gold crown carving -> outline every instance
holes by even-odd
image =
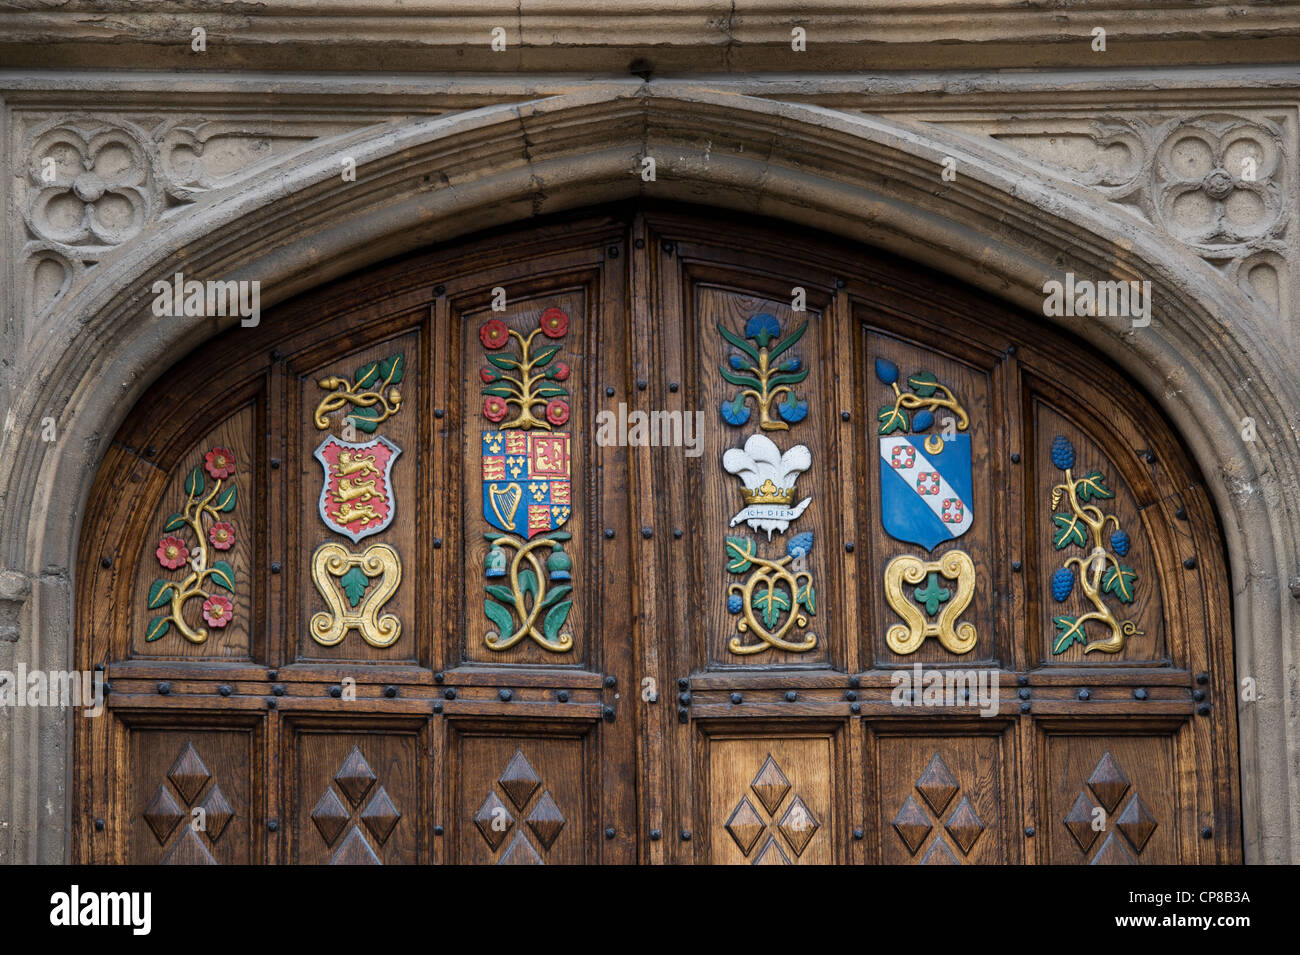
[[[794,502],[795,492],[794,488],[778,488],[769,477],[758,489],[741,488],[742,499],[749,505],[766,504],[790,505]]]

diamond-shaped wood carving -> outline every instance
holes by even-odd
[[[218,840],[228,824],[234,816],[234,812],[221,790],[219,784],[214,784],[209,793],[200,806],[203,811],[204,826],[210,840],[214,843]]]
[[[393,803],[382,785],[381,785],[362,812],[360,817],[362,822],[381,847],[384,844],[400,819],[402,814]]]
[[[1103,756],[1087,781],[1090,787],[1108,813],[1113,812],[1130,786],[1130,782],[1108,749]]]
[[[1064,824],[1084,853],[1088,852],[1099,834],[1092,826],[1094,805],[1084,792],[1080,792],[1071,809],[1064,819]]]
[[[331,859],[331,865],[381,865],[382,863],[363,835],[358,827],[354,825]]]
[[[162,860],[162,865],[217,865],[216,860],[190,826],[186,826],[182,833]]]
[[[1128,840],[1136,852],[1140,854],[1151,836],[1157,827],[1157,822],[1139,795],[1135,793],[1116,822],[1116,826]]]
[[[1109,833],[1101,849],[1092,860],[1091,865],[1135,865],[1136,861],[1130,852],[1125,848],[1123,840],[1119,839],[1114,833]]]
[[[373,784],[376,778],[374,773],[355,744],[333,779],[355,807],[359,805],[362,799]]]
[[[725,827],[736,843],[743,855],[747,857],[765,828],[765,821],[759,814],[747,796],[743,796],[725,825]]]
[[[894,828],[909,850],[911,854],[915,854],[931,831],[933,827],[929,819],[913,796],[909,794],[903,806],[892,821]]]
[[[959,861],[945,840],[937,838],[920,862],[921,865],[961,865]]]
[[[936,751],[914,786],[937,816],[941,814],[958,791],[959,787],[956,780],[938,753]]]
[[[542,865],[545,863],[530,842],[522,833],[516,832],[515,837],[499,861],[499,865]]]
[[[498,782],[517,808],[522,810],[532,795],[541,784],[541,780],[520,749],[516,751],[498,780]]]
[[[338,838],[350,817],[349,811],[331,788],[327,788],[311,813],[311,817],[327,846],[332,846]]]
[[[487,797],[474,816],[473,821],[493,851],[497,850],[515,823],[514,817],[493,790]]]
[[[774,837],[769,836],[763,848],[754,861],[753,865],[791,865],[790,860]]]
[[[143,817],[154,833],[160,844],[165,844],[177,825],[185,816],[184,810],[179,806],[165,787],[160,785],[150,802],[144,810]]]
[[[785,838],[797,857],[801,855],[808,844],[820,827],[819,822],[797,793],[778,825],[778,830]]]
[[[186,804],[191,804],[210,778],[211,774],[199,756],[192,743],[188,741],[167,774],[169,778]]]
[[[563,828],[566,821],[549,791],[545,791],[525,821],[545,850],[549,850]]]
[[[963,854],[969,855],[972,848],[986,827],[978,817],[968,797],[963,796],[960,802],[945,826],[946,830],[960,848]]]
[[[751,788],[769,814],[774,815],[783,800],[790,790],[791,786],[787,778],[769,753],[751,784]]]

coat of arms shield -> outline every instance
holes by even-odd
[[[570,435],[566,433],[514,430],[482,431],[483,514],[488,523],[501,530],[527,538],[557,529],[567,521],[571,513],[570,450]]]
[[[922,436],[884,436],[880,438],[880,472],[883,526],[891,536],[901,541],[919,544],[928,551],[965,533],[971,527],[973,486],[970,435],[958,434],[942,438],[938,452],[927,451]]]
[[[385,438],[379,437],[365,443],[350,443],[330,435],[319,445],[313,455],[324,467],[324,481],[319,501],[319,512],[323,521],[331,530],[349,537],[354,544],[364,537],[381,532],[391,524],[395,513],[395,501],[390,482],[391,466],[402,450]]]

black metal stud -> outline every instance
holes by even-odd
[[[844,288],[845,284],[843,279],[838,278],[834,280],[834,286],[836,289],[840,289]]]
[[[678,698],[681,705],[690,705],[692,697],[689,691],[680,692]]]
[[[649,526],[643,526],[641,529],[641,534],[643,538],[648,539],[652,538],[653,534],[653,528]]]
[[[692,836],[690,829],[681,829],[679,835],[680,839],[683,841],[690,841]]]
[[[649,835],[650,839],[653,841],[660,841],[662,834],[659,829],[651,829]]]
[[[441,538],[434,537],[433,542],[433,547],[436,549],[441,549],[443,543]]]
[[[1197,702],[1201,702],[1206,699],[1206,695],[1204,691],[1200,690],[1196,690],[1193,694],[1193,699]]]
[[[607,397],[613,397],[615,393],[615,389],[611,386],[607,386],[605,390]]]
[[[865,833],[864,829],[856,826],[853,830],[853,838],[856,840],[861,840],[865,838]]]
[[[848,678],[848,683],[849,687],[856,689],[860,687],[860,677],[856,675],[853,675]]]
[[[450,687],[444,690],[443,695],[445,699],[452,700],[456,699],[456,692],[455,688],[450,688]]]
[[[328,688],[329,695],[333,698],[340,698],[342,694],[342,686],[335,685]]]
[[[1018,690],[1018,695],[1021,700],[1026,700],[1030,699],[1031,695],[1031,691],[1028,687],[1023,687]]]
[[[733,692],[730,696],[731,703],[738,705],[743,704],[743,695],[738,692]]]
[[[434,701],[432,709],[435,714],[441,714],[444,708],[442,701]]]
[[[676,682],[679,689],[685,689],[689,688],[690,683],[689,678],[685,677],[679,677]]]
[[[616,836],[616,829],[611,826],[605,829],[605,835],[606,839],[613,840]]]
[[[679,707],[677,712],[679,723],[686,724],[689,720],[689,710],[684,707]]]
[[[268,831],[273,832],[277,832],[279,827],[278,826],[278,822],[275,820],[269,820],[267,823],[267,827]]]
[[[851,420],[851,413],[847,410],[842,410],[840,414],[841,420],[847,422]]]
[[[1180,520],[1186,521],[1188,517],[1187,511],[1185,507],[1181,506],[1175,510],[1175,517]]]
[[[113,560],[109,557],[103,557],[101,560],[101,565],[104,569],[108,569],[112,567]]]
[[[561,703],[566,703],[571,699],[569,691],[565,690],[561,690],[557,692],[557,700]]]
[[[850,703],[850,712],[855,715],[860,713],[861,709],[861,704],[857,702]]]
[[[1205,716],[1209,716],[1211,712],[1211,707],[1207,704],[1202,704],[1198,706],[1197,711],[1198,715]]]
[[[445,409],[440,408],[436,408],[434,411],[435,418],[440,419],[445,416]]]
[[[851,690],[847,690],[844,695],[845,699],[850,702],[856,701],[858,699],[858,695],[855,691]]]
[[[105,827],[105,821],[101,818],[96,818],[94,821],[94,826],[97,831],[104,831]]]
[[[635,249],[643,249],[645,246],[645,242],[643,238],[636,238],[634,242]]]
[[[283,696],[285,693],[285,688],[282,684],[277,684],[272,687],[272,691],[273,695],[277,696]]]
[[[644,379],[637,379],[636,386],[639,391],[645,391],[648,386],[648,382]]]
[[[1208,840],[1213,837],[1213,829],[1207,826],[1202,828],[1200,832],[1202,839]]]
[[[435,683],[440,684],[444,683],[445,676],[442,671],[437,671],[434,675],[434,679]]]
[[[222,685],[218,687],[218,694],[224,697],[229,697],[232,692],[232,688],[228,685]]]
[[[1036,832],[1035,827],[1031,826],[1027,826],[1024,830],[1026,837],[1032,838]]]
[[[271,570],[272,574],[279,574],[282,568],[280,562],[276,561],[271,563]]]
[[[785,697],[786,701],[790,702],[794,702],[797,700],[798,696],[797,692],[793,690],[786,691]]]
[[[1203,686],[1208,684],[1209,680],[1209,674],[1206,672],[1201,672],[1196,675],[1195,680],[1196,683]]]
[[[1133,691],[1134,698],[1140,701],[1146,700],[1148,697],[1148,691],[1144,688],[1138,688]]]
[[[1016,679],[1018,686],[1028,686],[1028,675],[1018,675]]]
[[[604,535],[606,539],[613,539],[615,535],[615,529],[608,527],[604,529]]]
[[[157,692],[161,695],[169,695],[171,691],[171,684],[168,682],[161,682],[157,684]]]
[[[267,670],[266,673],[266,680],[273,682],[278,679],[278,670]]]
[[[1012,463],[1016,464],[1020,463],[1021,455],[1017,452],[1013,452],[1010,457]]]
[[[610,245],[607,249],[607,255],[611,258],[618,258],[619,254],[619,250],[618,246],[614,245]]]
[[[1022,702],[1020,706],[1020,711],[1023,713],[1029,713],[1031,710],[1031,702]]]
[[[398,697],[398,687],[394,685],[386,685],[383,691],[385,697],[390,699]]]
[[[602,713],[603,717],[606,722],[612,722],[615,718],[615,709],[611,706],[603,706]]]
[[[683,530],[679,527],[675,527],[673,531],[673,537],[676,539],[680,539],[683,535]]]
[[[846,552],[851,553],[853,552],[855,547],[854,542],[850,541],[845,542],[844,548]]]
[[[278,705],[277,700],[273,697],[269,697],[265,700],[268,709],[276,709]]]
[[[675,393],[679,390],[679,383],[675,382],[670,382],[668,387],[670,392]]]
[[[675,243],[669,240],[663,240],[661,244],[662,250],[671,256],[675,250]]]
[[[603,685],[607,688],[613,689],[617,684],[617,678],[612,675],[608,675],[603,678]]]
[[[1183,566],[1189,570],[1194,570],[1197,566],[1197,560],[1195,556],[1190,556],[1183,562]]]
[[[1014,560],[1011,565],[1013,572],[1020,572],[1022,569],[1022,562],[1019,560]]]
[[[444,834],[445,830],[444,826],[440,824],[434,826],[433,831],[436,836],[441,836]]]
[[[272,470],[279,470],[281,462],[279,458],[271,458],[269,463]]]
[[[498,692],[499,699],[503,702],[509,702],[513,699],[513,694],[511,690],[507,688],[501,688]]]
[[[1091,697],[1090,691],[1086,688],[1081,688],[1077,693],[1077,698],[1082,701],[1088,701]]]

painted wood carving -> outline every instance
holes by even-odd
[[[1095,502],[1113,498],[1115,494],[1106,487],[1104,474],[1094,469],[1078,479],[1072,474],[1076,459],[1075,447],[1065,436],[1056,435],[1051,446],[1052,465],[1064,473],[1064,481],[1052,488],[1053,545],[1058,552],[1074,547],[1082,548],[1088,555],[1067,557],[1051,578],[1052,595],[1057,603],[1064,603],[1071,597],[1076,579],[1085,598],[1094,609],[1079,616],[1061,614],[1052,619],[1058,630],[1053,643],[1053,654],[1061,654],[1076,642],[1084,645],[1084,652],[1118,653],[1124,649],[1128,638],[1143,635],[1134,622],[1119,620],[1103,598],[1106,594],[1125,606],[1133,602],[1138,581],[1136,571],[1121,561],[1129,552],[1131,541],[1114,514],[1105,514]],[[1099,639],[1089,639],[1085,625],[1097,621],[1108,627],[1109,635]],[[1108,538],[1105,533],[1108,526],[1113,528]]]
[[[167,571],[187,570],[182,580],[160,578],[150,586],[147,606],[151,610],[166,608],[168,612],[149,621],[146,642],[158,640],[173,628],[188,641],[199,644],[208,640],[209,628],[220,629],[228,626],[233,618],[235,585],[234,572],[227,559],[213,559],[235,547],[235,527],[222,516],[233,512],[237,502],[237,487],[230,482],[235,471],[235,457],[228,448],[214,447],[189,472],[184,481],[186,500],[181,512],[169,515],[155,553],[158,563]],[[187,602],[202,599],[201,613],[206,627],[192,628],[184,619],[183,612]]]
[[[485,563],[485,614],[492,628],[483,637],[488,649],[505,651],[527,638],[556,654],[573,649],[573,635],[565,628],[572,605],[571,558],[563,547],[572,535],[560,529],[572,514],[570,433],[557,430],[569,421],[568,363],[556,360],[562,345],[545,343],[565,338],[571,319],[561,308],[549,307],[540,314],[537,327],[524,336],[496,318],[485,321],[478,332],[490,365],[481,369],[484,417],[499,428],[483,431],[481,449],[483,517],[497,532],[484,533],[491,545]]]
[[[804,632],[816,610],[815,588],[805,562],[814,544],[812,531],[791,534],[780,556],[764,557],[760,552],[763,542],[745,534],[726,537],[727,571],[744,579],[728,583],[727,611],[738,616],[735,634],[727,646],[733,654],[748,656],[772,648],[801,654],[817,646],[817,635]],[[744,339],[718,325],[721,336],[744,354],[730,356],[731,371],[719,368],[725,380],[744,389],[721,407],[724,420],[737,428],[750,420],[749,397],[757,401],[760,427],[765,430],[785,430],[806,417],[808,408],[790,387],[808,377],[797,356],[772,364],[805,334],[807,322],[783,338],[779,320],[767,313],[759,313],[747,320]],[[725,450],[722,461],[724,470],[740,479],[741,508],[730,521],[731,528],[744,524],[771,542],[773,533],[784,534],[811,504],[811,495],[798,500],[795,486],[799,475],[811,469],[812,453],[805,445],[794,445],[784,452],[762,432],[754,432],[741,447]],[[773,402],[783,393],[786,400],[776,405],[779,422],[769,415]]]
[[[314,641],[323,646],[335,646],[354,628],[368,644],[385,649],[397,641],[403,629],[396,615],[381,613],[384,604],[394,595],[402,579],[400,554],[388,544],[374,544],[358,554],[333,541],[319,545],[311,559],[312,579],[329,610],[313,615],[308,628]],[[390,475],[401,448],[383,436],[359,443],[328,435],[313,452],[324,471],[318,509],[322,521],[332,532],[347,537],[354,545],[367,536],[380,533],[390,526],[398,510]],[[349,438],[355,430],[373,434],[381,424],[400,411],[402,399],[398,386],[404,375],[404,354],[398,354],[362,365],[351,380],[329,375],[317,383],[329,392],[315,409],[314,422],[318,430],[329,430],[331,414],[344,408],[353,409],[344,418],[344,432]]]
[[[928,552],[967,533],[974,519],[971,435],[967,434],[969,415],[951,390],[929,371],[920,371],[906,378],[907,392],[899,387],[900,371],[894,363],[879,357],[875,362],[876,377],[892,389],[892,401],[877,411],[882,527],[895,540],[919,545]],[[958,619],[972,601],[976,582],[974,562],[964,550],[952,549],[931,560],[905,554],[892,559],[883,571],[886,601],[905,623],[889,626],[885,641],[892,651],[903,656],[917,651],[927,637],[936,637],[948,651],[959,655],[974,649],[978,637],[975,625]],[[944,427],[939,433],[932,430],[937,423]],[[955,584],[949,589],[940,580]],[[945,412],[945,421],[935,418]]]

